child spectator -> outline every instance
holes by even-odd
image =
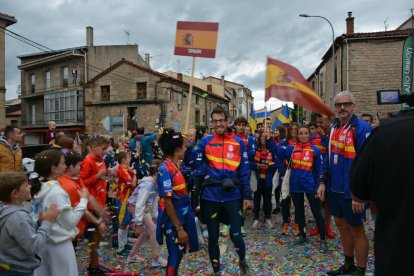
[[[79,203],[73,210],[67,193],[61,187],[57,180],[66,170],[65,160],[61,151],[55,150],[47,150],[38,154],[35,160],[35,174],[30,176],[32,185],[31,192],[33,199],[33,215],[38,221],[40,210],[47,210],[54,202],[60,212],[56,220],[52,225],[46,246],[41,251],[41,256],[43,259],[41,266],[34,271],[34,275],[45,276],[52,275],[50,276],[59,275],[64,271],[66,275],[73,276],[79,275],[74,249],[71,241],[80,231],[75,227],[85,212],[89,197],[89,193],[86,188],[79,192],[81,198]]]
[[[127,250],[126,246],[128,242],[128,227],[132,219],[132,215],[129,211],[127,207],[128,199],[136,185],[136,177],[135,173],[129,166],[131,159],[131,154],[124,151],[120,151],[116,156],[119,166],[116,174],[118,179],[116,208],[119,226],[118,231],[118,248],[117,255],[125,255]]]
[[[128,200],[128,207],[131,213],[134,214],[135,232],[139,236],[134,246],[127,259],[127,263],[136,262],[143,262],[145,259],[139,256],[138,252],[145,241],[149,238],[151,249],[151,258],[152,256],[151,266],[154,267],[160,266],[164,267],[167,265],[167,261],[158,255],[158,245],[156,239],[156,226],[155,224],[157,216],[158,200],[159,198],[157,194],[157,178],[158,168],[160,164],[160,160],[154,160],[149,169],[150,176],[144,178],[138,181],[138,186]]]
[[[91,194],[102,207],[106,205],[107,192],[106,189],[106,180],[105,178],[107,170],[103,158],[105,152],[110,144],[110,140],[103,136],[95,135],[89,139],[84,148],[87,148],[89,152],[83,161],[81,165],[79,176],[80,181],[85,185]],[[99,256],[97,250],[103,237],[97,230],[97,225],[93,224],[88,224],[88,229],[94,228],[95,230],[92,234],[90,257],[90,263],[88,270],[89,275],[98,275],[104,273],[99,267]],[[96,216],[98,216],[102,210],[98,210],[92,206],[88,206],[88,209]]]
[[[0,200],[4,202],[5,206],[0,209],[0,259],[2,263],[4,272],[0,271],[0,275],[33,275],[33,271],[41,265],[41,259],[39,255],[40,250],[45,246],[52,224],[56,219],[59,212],[55,204],[50,205],[46,213],[40,212],[39,217],[40,227],[38,228],[29,213],[23,207],[22,203],[31,199],[30,191],[31,187],[25,174],[20,172],[2,172],[0,175]]]
[[[65,149],[61,149],[64,155],[65,161],[67,168],[63,176],[58,177],[58,180],[61,186],[68,194],[71,202],[72,208],[75,208],[79,203],[81,198],[80,198],[79,192],[86,187],[79,181],[78,177],[80,170],[80,166],[82,161],[82,157],[79,153]],[[106,225],[104,220],[96,216],[92,213],[90,211],[86,210],[84,215],[77,225],[79,232],[73,241],[74,247],[76,251],[77,239],[83,236],[88,222],[97,225],[97,229],[101,236],[105,235],[106,229]],[[91,196],[88,202],[97,209],[102,209],[102,206],[99,206],[95,199]]]

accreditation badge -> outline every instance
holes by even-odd
[[[338,164],[338,154],[334,154],[333,159],[333,164],[336,165]]]

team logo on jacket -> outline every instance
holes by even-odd
[[[233,145],[229,145],[228,147],[228,151],[233,152],[234,150],[234,149]]]
[[[235,155],[231,152],[227,153],[227,156],[226,156],[228,159],[232,159],[234,156]]]

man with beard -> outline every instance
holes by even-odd
[[[199,142],[195,150],[196,158],[196,166],[204,166],[206,170],[206,175],[202,184],[201,211],[207,225],[208,233],[208,250],[211,263],[214,271],[214,275],[221,275],[220,258],[220,252],[218,244],[220,222],[230,226],[230,236],[239,257],[239,261],[240,275],[251,275],[246,260],[246,249],[244,240],[241,234],[242,215],[252,206],[252,194],[249,181],[250,170],[249,165],[248,155],[246,151],[244,142],[239,137],[235,136],[232,132],[228,132],[228,115],[226,110],[218,106],[211,111],[211,122],[214,128],[214,134],[209,136],[203,137]]]
[[[371,126],[367,123],[354,115],[355,101],[353,94],[347,91],[342,91],[335,96],[334,101],[339,120],[331,129],[328,150],[328,164],[329,168],[328,177],[328,202],[331,213],[334,217],[340,235],[345,257],[345,263],[339,269],[327,272],[328,275],[343,275],[348,274],[361,275],[365,275],[368,255],[368,243],[363,224],[363,217],[365,210],[365,204],[351,199],[350,182],[350,172],[352,164],[356,154],[361,148],[371,131]],[[356,259],[356,266],[354,259]]]

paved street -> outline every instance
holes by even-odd
[[[249,228],[252,223],[252,214],[246,220],[247,235],[245,237],[247,249],[247,259],[252,271],[252,275],[324,275],[324,272],[343,261],[343,255],[339,239],[328,240],[330,252],[327,254],[321,254],[318,250],[319,238],[310,237],[308,243],[303,246],[295,246],[291,243],[296,239],[291,229],[290,235],[286,236],[281,236],[279,232],[281,228],[281,215],[272,215],[273,221],[276,221],[277,228],[269,230],[263,224],[259,229],[253,230]],[[140,272],[140,275],[164,275],[164,269],[154,269],[150,267],[150,261],[142,263],[125,264],[126,258],[115,254],[115,249],[110,249],[110,235],[108,233],[107,244],[101,247],[100,253],[107,264],[123,272],[129,271],[134,272]],[[210,275],[212,271],[208,258],[207,248],[203,248],[198,252],[185,255],[180,267],[179,275]],[[238,275],[239,272],[237,255],[229,238],[220,237],[220,248],[223,253],[222,257],[223,275]],[[370,245],[370,251],[367,275],[372,274],[373,270],[373,232],[368,229]],[[80,271],[85,272],[87,246],[83,244],[78,255],[78,259],[80,267]],[[139,254],[149,260],[149,247],[146,243]],[[167,257],[166,247],[163,245],[160,250],[163,257]],[[373,223],[367,222],[366,229],[371,228]],[[308,223],[308,231],[313,228],[313,223]],[[311,217],[307,214],[308,219]],[[332,227],[336,231],[336,228]]]

